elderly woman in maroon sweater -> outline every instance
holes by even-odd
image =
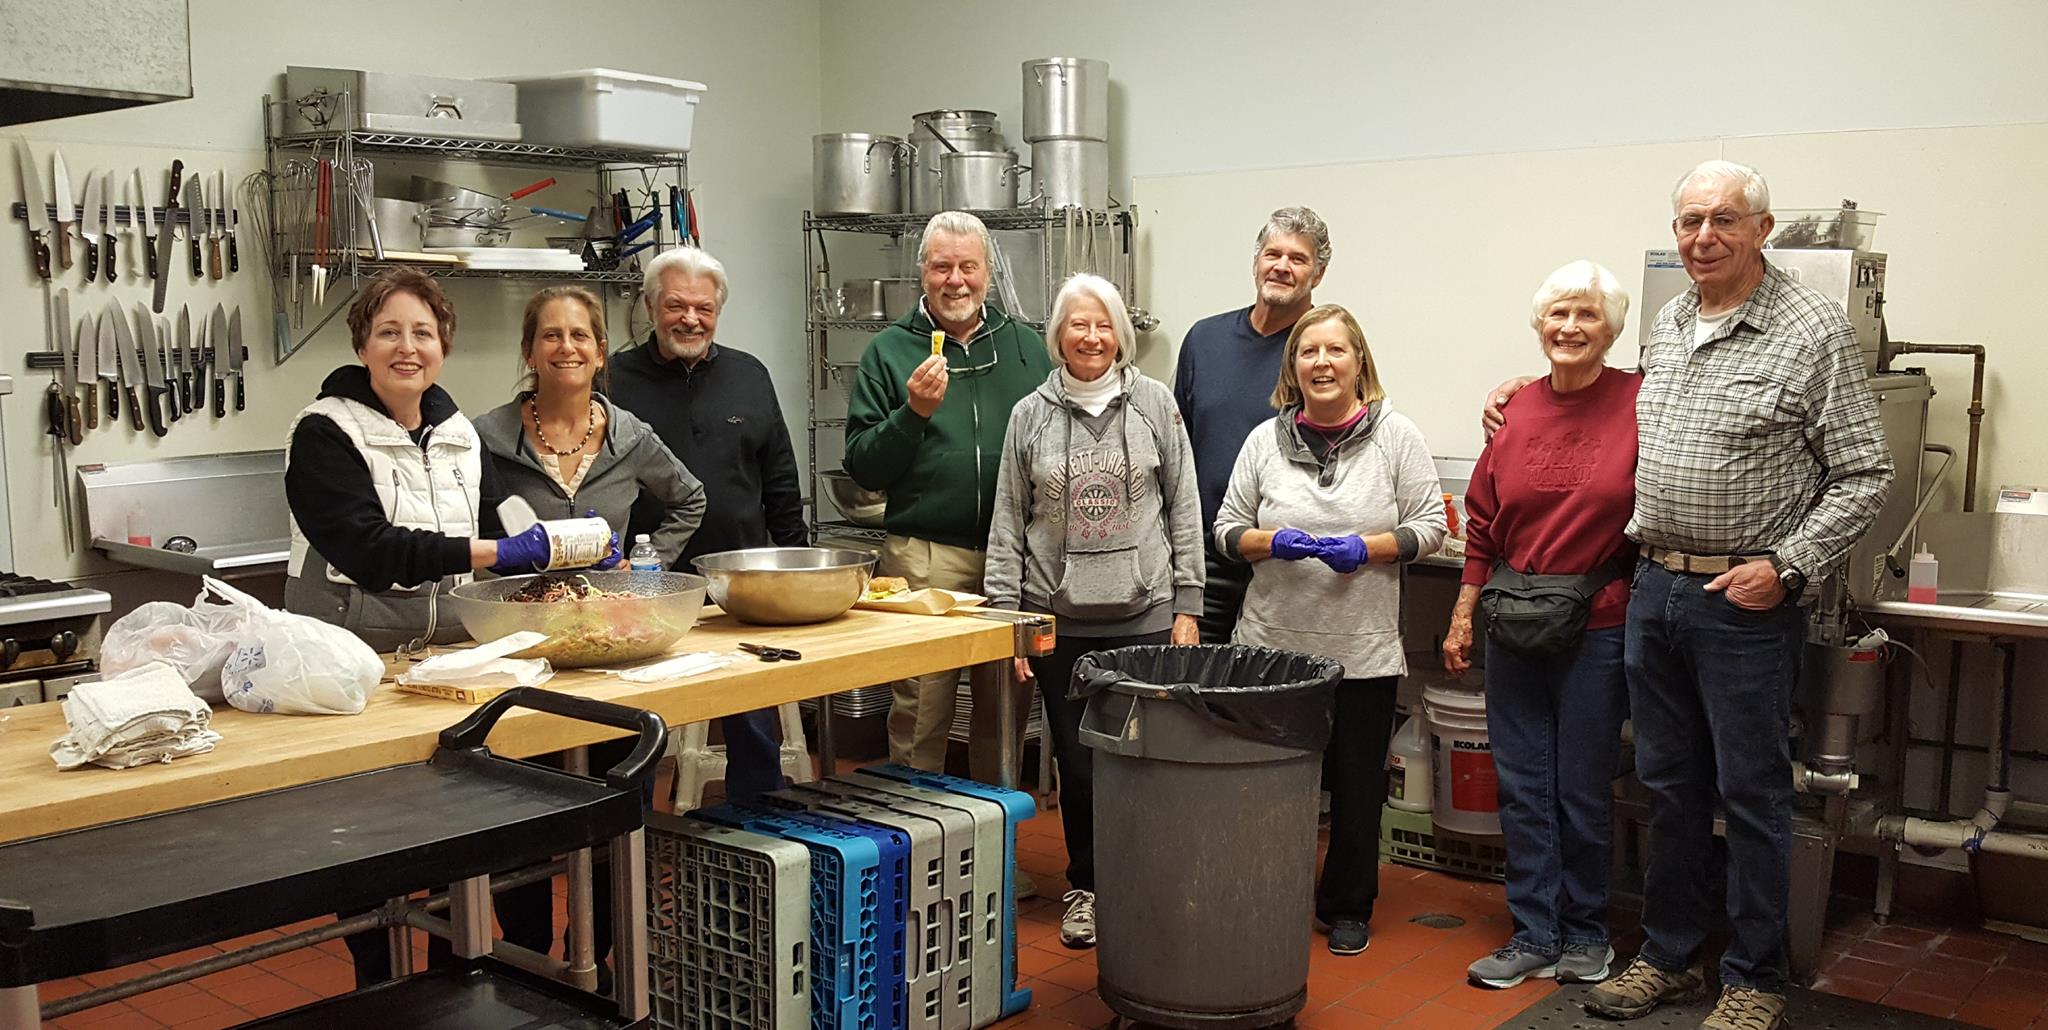
[[[1637,439],[1635,404],[1641,376],[1605,366],[1605,356],[1624,326],[1630,299],[1607,268],[1580,260],[1555,271],[1534,296],[1531,320],[1552,372],[1512,398],[1509,419],[1477,460],[1466,497],[1468,529],[1463,585],[1442,647],[1445,669],[1456,675],[1471,667],[1474,616],[1485,584],[1497,574],[1583,575],[1574,585],[1591,596],[1584,632],[1577,642],[1532,649],[1529,640],[1489,631],[1484,659],[1488,722],[1508,862],[1506,895],[1516,931],[1504,947],[1472,963],[1467,977],[1480,986],[1506,988],[1532,976],[1593,982],[1608,976],[1612,954],[1605,927],[1611,848],[1611,785],[1627,703],[1623,648],[1632,546],[1624,534],[1634,506]]]

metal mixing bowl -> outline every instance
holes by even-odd
[[[706,594],[706,580],[699,576],[674,572],[614,571],[555,574],[606,591],[631,592],[631,597],[549,602],[513,602],[505,599],[541,576],[525,575],[474,581],[452,589],[444,598],[474,639],[487,642],[517,631],[532,630],[548,634],[551,639],[512,656],[518,658],[545,658],[560,668],[626,663],[662,654],[695,625]]]
[[[826,491],[835,508],[849,522],[862,527],[881,528],[886,510],[887,496],[883,491],[869,490],[859,485],[843,470],[820,472],[820,479],[825,483]]]
[[[877,557],[864,551],[824,548],[775,548],[771,547],[721,552],[698,557],[693,564],[709,583],[708,590],[712,601],[744,623],[775,625],[793,625],[823,622],[843,614],[859,599],[867,585]]]

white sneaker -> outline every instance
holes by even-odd
[[[1094,908],[1095,896],[1093,892],[1082,890],[1070,890],[1062,898],[1068,905],[1061,922],[1060,935],[1062,944],[1069,949],[1092,949],[1096,943],[1095,914]]]

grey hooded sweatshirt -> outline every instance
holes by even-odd
[[[574,497],[568,496],[559,483],[541,467],[539,457],[523,435],[522,404],[518,400],[495,408],[475,420],[475,427],[495,467],[497,482],[505,494],[524,497],[542,520],[582,517],[590,509],[623,535],[634,503],[645,492],[660,502],[663,516],[650,541],[666,566],[672,567],[703,519],[707,503],[704,487],[642,420],[600,395],[593,395],[606,417],[605,433],[599,452]],[[621,551],[630,551],[632,540],[621,540]]]
[[[1123,390],[1100,415],[1091,416],[1068,399],[1058,369],[1011,411],[998,472],[984,581],[992,606],[1056,615],[1062,635],[1081,637],[1128,636],[1168,630],[1175,614],[1199,615],[1205,573],[1200,505],[1190,441],[1168,387],[1127,367],[1110,373],[1124,377]]]

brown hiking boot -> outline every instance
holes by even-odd
[[[1683,1003],[1702,996],[1705,980],[1698,966],[1676,973],[1663,970],[1638,957],[1621,974],[1595,986],[1587,994],[1583,1006],[1590,1013],[1617,1019],[1631,1019],[1643,1016],[1664,1002]]]
[[[1730,985],[1724,988],[1711,1015],[1701,1025],[1701,1030],[1779,1030],[1784,1022],[1785,999],[1783,995],[1769,993],[1750,987]]]

